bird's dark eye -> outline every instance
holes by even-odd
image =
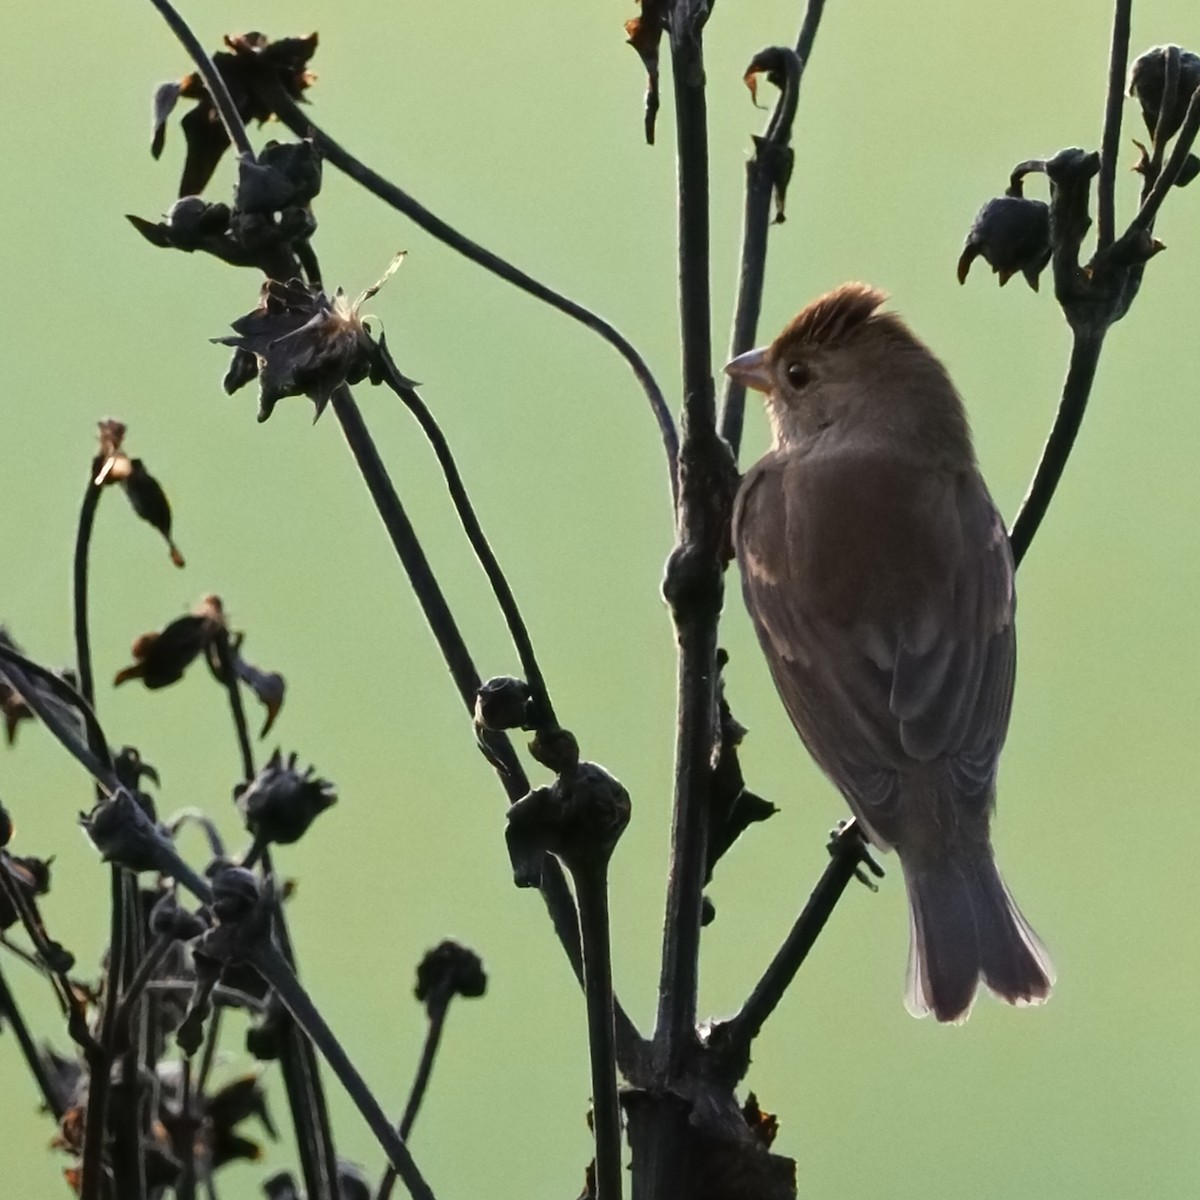
[[[810,369],[804,362],[795,361],[788,364],[785,370],[785,374],[788,382],[792,387],[798,390],[804,388],[811,381],[812,375]]]

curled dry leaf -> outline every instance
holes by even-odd
[[[192,612],[171,622],[160,631],[147,632],[134,640],[132,647],[133,664],[116,673],[114,684],[119,685],[132,679],[140,679],[149,690],[157,690],[177,682],[195,659],[208,650],[215,636],[224,626],[224,613],[220,598],[209,594],[199,602]]]
[[[660,78],[659,65],[661,38],[667,26],[668,6],[667,0],[638,0],[642,10],[641,15],[626,21],[625,26],[628,42],[635,50],[641,59],[647,73],[644,114],[644,129],[647,144],[653,144],[655,139],[656,120],[660,105]]]

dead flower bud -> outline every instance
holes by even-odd
[[[235,209],[243,213],[273,214],[288,208],[306,206],[319,194],[322,176],[322,159],[319,151],[311,140],[283,143],[272,140],[266,143],[255,160],[239,161]]]
[[[79,815],[79,822],[105,862],[112,863],[135,873],[162,870],[163,849],[168,840],[156,823],[142,808],[132,794],[121,788],[111,798],[102,800],[88,813]]]
[[[1158,46],[1146,51],[1135,60],[1130,71],[1128,93],[1139,101],[1145,126],[1153,139],[1156,133],[1161,112],[1163,119],[1162,139],[1165,143],[1177,133],[1182,124],[1191,98],[1200,86],[1200,55],[1174,46]],[[1168,99],[1167,108],[1163,111],[1168,56],[1173,52],[1178,54],[1178,77],[1174,95]],[[1176,186],[1185,187],[1200,174],[1200,158],[1189,153],[1176,181]],[[1136,169],[1143,170],[1150,157],[1144,152]]]
[[[1200,56],[1190,51],[1176,47],[1156,46],[1145,52],[1134,61],[1130,70],[1128,93],[1138,100],[1147,130],[1151,137],[1155,134],[1162,105],[1168,55],[1173,49],[1178,52],[1179,65],[1178,80],[1174,95],[1164,116],[1163,138],[1168,140],[1177,133],[1183,121],[1191,96],[1200,85]]]
[[[558,777],[552,785],[535,789],[509,807],[506,838],[513,863],[532,864],[538,851],[553,853],[572,871],[592,868],[607,862],[629,820],[631,808],[628,792],[611,774],[596,764],[584,761]],[[535,886],[539,881],[522,875],[515,880],[518,886]]]
[[[256,120],[261,124],[275,115],[269,100],[274,88],[281,88],[292,100],[299,100],[316,78],[306,67],[318,44],[317,34],[272,41],[260,32],[225,37],[226,50],[213,54],[213,63],[226,84],[242,121]],[[201,76],[193,72],[176,83],[161,84],[154,97],[151,154],[157,159],[163,150],[166,123],[180,98],[195,100],[195,106],[180,122],[188,146],[179,192],[182,197],[201,193],[230,142]]]
[[[248,831],[260,842],[290,844],[302,837],[314,820],[337,801],[337,793],[333,784],[314,775],[314,769],[310,766],[302,773],[296,769],[297,756],[294,752],[284,761],[278,748],[268,762],[249,784],[239,784],[234,791],[234,798]]]
[[[482,961],[474,951],[448,938],[426,953],[418,967],[414,995],[428,1010],[456,995],[471,998],[483,996],[486,990],[487,980]]]
[[[370,374],[378,352],[360,310],[399,266],[404,253],[398,254],[381,280],[351,302],[340,288],[331,297],[296,278],[283,283],[268,279],[261,288],[259,308],[231,323],[236,335],[211,340],[255,355],[260,387],[258,421],[268,420],[277,402],[284,397],[306,395],[315,405],[314,420],[320,417],[334,391],[343,384],[359,382]],[[225,380],[227,391],[246,383],[244,360],[235,358]]]
[[[1051,258],[1048,206],[1042,201],[1006,195],[988,201],[974,219],[957,266],[958,281],[964,283],[974,258],[983,257],[999,278],[1000,286],[1004,286],[1013,275],[1021,272],[1034,292],[1039,288],[1038,277]]]
[[[294,1177],[289,1171],[283,1170],[270,1176],[263,1182],[262,1189],[267,1200],[299,1200],[301,1193]]]
[[[481,684],[476,693],[474,720],[477,727],[495,731],[500,731],[518,728],[528,728],[532,695],[529,685],[523,680],[508,676],[492,677]]]

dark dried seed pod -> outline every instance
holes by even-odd
[[[481,996],[486,992],[487,979],[481,958],[468,948],[448,938],[426,953],[418,967],[414,994],[418,1001],[425,1003],[433,997],[447,998],[453,995],[475,998]]]
[[[234,797],[247,829],[259,841],[289,845],[303,836],[316,817],[336,803],[337,794],[334,784],[315,776],[311,765],[302,773],[296,769],[297,756],[291,753],[285,763],[278,748],[251,783],[238,785]]]
[[[219,922],[235,921],[250,911],[260,899],[260,889],[258,879],[250,869],[222,863],[212,874],[213,901],[211,907]]]
[[[162,853],[165,837],[129,792],[120,789],[112,798],[99,802],[90,813],[80,815],[79,821],[104,861],[112,863],[134,872],[160,870],[163,859]]]
[[[1038,277],[1049,262],[1051,254],[1048,206],[1042,201],[1012,196],[1001,196],[988,201],[974,219],[958,264],[957,273],[960,284],[964,283],[972,263],[978,257],[983,257],[997,275],[1003,287],[1015,273],[1022,273],[1032,289],[1038,291]]]
[[[509,808],[506,838],[514,862],[533,862],[533,852],[539,850],[557,855],[571,870],[592,868],[606,863],[629,820],[631,809],[629,794],[614,777],[597,764],[582,761],[575,769],[560,776],[550,787],[536,788]],[[530,881],[518,878],[518,885],[527,886]]]
[[[300,1200],[300,1194],[295,1178],[290,1172],[283,1170],[267,1178],[262,1185],[264,1195],[270,1200]]]
[[[518,728],[527,728],[532,695],[530,688],[524,680],[509,676],[492,677],[481,684],[476,694],[474,717],[476,724],[490,730],[500,731]]]
[[[1129,77],[1129,94],[1138,100],[1146,127],[1151,136],[1155,135],[1162,106],[1166,77],[1168,55],[1172,50],[1177,51],[1179,64],[1178,81],[1174,96],[1163,116],[1163,137],[1168,140],[1177,133],[1182,123],[1191,97],[1200,85],[1200,56],[1190,51],[1176,47],[1156,46],[1141,55],[1132,64]]]

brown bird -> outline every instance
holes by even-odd
[[[774,438],[771,450],[745,474],[734,504],[734,540],[745,600],[782,700],[807,749],[841,792],[875,846],[898,851],[909,898],[911,935],[906,997],[908,1011],[952,1023],[967,1019],[981,978],[996,995],[1013,1004],[1039,1003],[1049,995],[1055,975],[1044,947],[1013,901],[995,866],[989,835],[998,760],[1009,720],[1015,667],[1014,568],[1006,530],[978,470],[963,404],[943,365],[895,314],[876,311],[887,297],[864,284],[846,284],[805,307],[770,346],[738,356],[725,369],[735,380],[764,393]]]

